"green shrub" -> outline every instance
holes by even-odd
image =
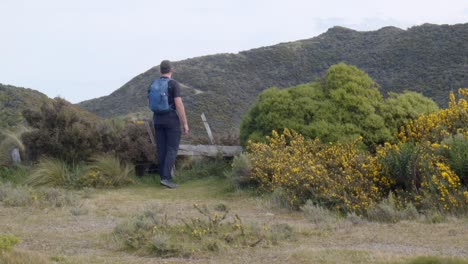
[[[30,186],[39,186],[43,185],[54,186],[62,186],[71,185],[73,182],[73,178],[71,177],[66,164],[62,161],[58,159],[48,158],[43,158],[39,163],[32,171],[31,175],[29,177],[24,183]]]
[[[392,95],[387,103],[378,89],[378,85],[364,72],[355,67],[344,63],[340,63],[329,68],[324,76],[318,81],[284,89],[279,89],[275,87],[264,90],[242,120],[240,133],[241,143],[246,146],[249,140],[260,142],[264,141],[264,137],[270,134],[272,130],[281,132],[285,128],[292,129],[311,139],[319,138],[324,142],[348,142],[362,135],[364,144],[373,149],[376,145],[395,140],[393,136],[399,126],[418,115],[434,111],[438,107],[432,100],[416,93],[407,93],[401,96]]]
[[[419,185],[422,181],[421,177],[425,177],[421,161],[422,163],[423,150],[421,146],[414,143],[402,143],[394,148],[389,148],[381,160],[383,174],[395,181],[394,188],[398,188],[409,191],[415,190],[421,186],[415,186],[415,183]]]
[[[390,193],[387,199],[385,199],[375,206],[369,209],[367,213],[368,220],[380,222],[394,223],[398,222],[402,220],[413,220],[418,218],[419,214],[418,212],[412,203],[408,203],[405,208],[399,208],[395,200],[393,193]]]
[[[13,235],[0,235],[0,253],[2,253],[4,251],[12,249],[16,244],[20,242],[20,239],[17,237]]]
[[[79,182],[81,186],[90,187],[115,187],[122,186],[134,183],[134,170],[133,166],[127,163],[121,161],[116,157],[112,155],[106,154],[108,155],[103,155],[92,158],[92,162],[86,167],[85,172],[80,178]]]
[[[468,138],[461,134],[457,134],[456,136],[450,137],[442,142],[442,144],[448,147],[444,152],[445,156],[448,160],[451,168],[459,177],[463,185],[468,186]]]

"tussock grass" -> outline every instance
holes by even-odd
[[[51,158],[43,158],[39,163],[33,170],[29,178],[24,183],[33,187],[45,185],[48,186],[64,186],[71,183],[71,178],[69,174],[66,163],[60,160]]]
[[[122,186],[134,183],[134,170],[133,166],[128,163],[123,163],[116,157],[107,153],[106,155],[102,155],[93,157],[91,162],[85,169],[85,173],[81,176],[80,181],[80,185],[88,187],[115,187]]]

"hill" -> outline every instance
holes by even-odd
[[[39,92],[35,90],[8,85],[0,84],[0,129],[18,125],[23,124],[25,121],[22,115],[22,111],[27,109],[38,110],[42,104],[51,101],[46,95]]]
[[[404,30],[393,27],[386,27],[375,31],[361,32],[341,27],[334,27],[314,38],[254,49],[234,54],[220,54],[189,59],[173,63],[177,72],[174,77],[183,84],[183,97],[188,113],[190,125],[195,134],[203,132],[203,126],[199,117],[202,112],[206,113],[215,134],[220,135],[238,126],[243,115],[262,90],[274,86],[281,88],[293,86],[313,80],[324,74],[331,65],[342,62],[354,65],[365,71],[381,86],[380,90],[384,95],[388,92],[399,92],[406,90],[420,92],[433,99],[441,106],[446,106],[448,92],[468,85],[468,24],[446,25],[425,24]],[[80,103],[80,106],[103,117],[134,115],[151,116],[147,109],[146,93],[148,85],[159,75],[159,67],[154,67],[135,77],[110,95]]]

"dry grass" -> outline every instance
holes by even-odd
[[[20,252],[36,255],[50,262],[67,263],[269,263],[407,263],[415,257],[420,256],[453,257],[468,260],[468,250],[466,246],[468,239],[468,219],[449,219],[442,223],[432,224],[414,221],[405,221],[395,224],[364,222],[355,225],[350,221],[341,221],[334,225],[320,226],[306,220],[301,212],[281,210],[264,205],[269,203],[263,198],[254,197],[244,192],[234,192],[226,193],[225,181],[218,179],[207,179],[185,183],[177,190],[165,189],[154,183],[139,184],[122,189],[102,190],[90,190],[76,193],[81,196],[81,207],[87,214],[71,214],[71,207],[41,209],[32,207],[11,208],[0,205],[0,231],[20,237],[21,241],[12,252]],[[140,214],[149,206],[157,206],[167,213],[168,221],[177,221],[183,218],[192,217],[198,214],[192,207],[193,203],[215,206],[221,203],[226,205],[246,222],[255,223],[289,223],[297,233],[297,239],[274,246],[237,249],[228,249],[220,253],[205,253],[190,259],[174,258],[140,257],[118,249],[112,242],[111,233],[117,225],[129,217]]]

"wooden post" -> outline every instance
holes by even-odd
[[[148,135],[149,134],[152,145],[156,145],[154,136],[152,132],[152,130],[150,126],[148,121],[144,121],[147,131]]]
[[[208,136],[212,145],[214,145],[214,139],[210,128],[204,113],[202,113],[201,117],[205,127],[208,134]]]

